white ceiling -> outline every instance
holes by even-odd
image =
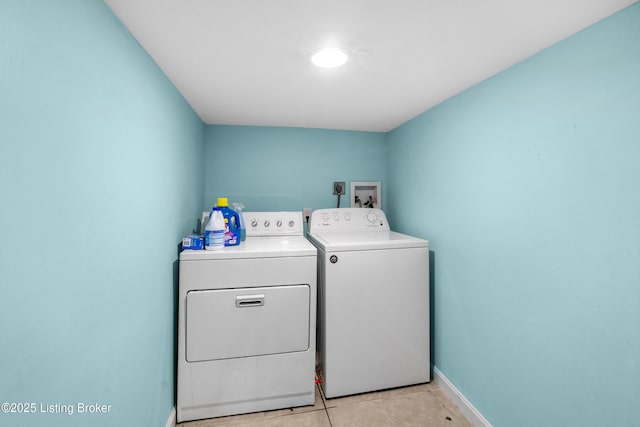
[[[205,123],[341,129],[375,131],[388,131],[444,100],[637,1],[628,0],[325,0],[104,0],[161,68]],[[337,69],[321,69],[312,65],[309,59],[316,49],[327,44],[343,48],[351,56],[346,65]]]

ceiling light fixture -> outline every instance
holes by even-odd
[[[319,67],[326,68],[333,68],[338,67],[343,65],[347,62],[348,58],[347,54],[341,50],[336,48],[326,48],[321,50],[312,56],[311,60],[313,64]]]

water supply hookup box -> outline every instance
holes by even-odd
[[[382,208],[381,189],[381,182],[371,181],[364,182],[358,181],[359,182],[352,181],[350,184],[350,194],[351,200],[350,207],[373,208]]]

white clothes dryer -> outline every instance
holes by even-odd
[[[317,210],[312,213],[308,238],[318,249],[318,308],[319,312],[318,345],[321,360],[320,373],[324,394],[328,398],[421,383],[430,382],[429,252],[428,241],[391,231],[384,212],[379,209],[338,208]]]
[[[308,405],[313,405],[315,400],[316,286],[317,251],[303,236],[302,212],[244,212],[247,228],[247,238],[240,246],[227,247],[217,251],[185,250],[180,253],[178,311],[177,413],[177,422],[236,414]]]

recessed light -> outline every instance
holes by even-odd
[[[335,48],[327,48],[321,50],[312,56],[311,60],[313,64],[319,67],[326,68],[333,68],[338,67],[343,65],[347,62],[348,58],[345,52],[339,49]]]

